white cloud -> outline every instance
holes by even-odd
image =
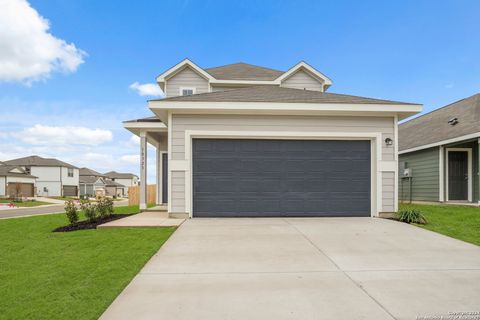
[[[48,126],[37,124],[32,127],[27,128],[13,135],[25,143],[33,145],[66,145],[70,144],[77,145],[89,145],[94,146],[113,140],[113,135],[111,131],[102,129],[93,129],[85,127],[63,126]]]
[[[139,164],[140,162],[140,156],[138,155],[124,155],[120,157],[120,159],[121,161],[127,164]]]
[[[52,35],[49,31],[49,21],[44,18],[24,0],[3,0],[0,4],[0,81],[19,82],[29,83],[48,78],[53,71],[68,72],[73,72],[77,70],[78,66],[84,62],[85,52],[77,48],[73,43],[69,43]]]
[[[132,135],[128,141],[127,141],[126,145],[130,148],[138,148],[140,144],[140,137],[135,135]],[[1,134],[0,136],[1,138]]]
[[[444,86],[446,89],[451,89],[455,86],[454,85],[453,83],[449,83]]]
[[[134,82],[128,87],[133,90],[134,90],[141,96],[164,96],[163,92],[157,84],[149,83],[143,84],[137,83],[139,82]]]

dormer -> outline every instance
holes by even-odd
[[[325,92],[332,83],[330,79],[316,69],[304,62],[300,62],[286,72],[245,63],[237,63],[211,68],[203,69],[188,59],[185,59],[179,63],[158,76],[156,80],[166,97],[182,96],[249,87],[254,86],[278,86],[297,89]]]

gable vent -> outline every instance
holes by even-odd
[[[458,122],[458,118],[454,117],[456,118],[449,119],[451,120],[448,120],[448,124],[452,126],[456,125]]]

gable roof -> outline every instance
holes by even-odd
[[[276,81],[282,82],[286,80],[290,77],[298,72],[298,71],[303,70],[305,71],[316,79],[324,84],[324,91],[326,91],[332,84],[332,80],[316,69],[310,65],[303,61],[301,61],[279,77]]]
[[[94,170],[84,167],[79,169],[79,175],[82,176],[90,176],[105,177],[105,175]]]
[[[111,179],[113,178],[113,179],[117,178],[122,179],[129,179],[135,177],[139,178],[138,177],[138,176],[131,173],[119,173],[114,171],[110,171],[110,172],[105,173],[105,177],[106,176]]]
[[[13,165],[9,165],[4,162],[0,162],[0,176],[19,177],[36,178],[35,176],[28,174],[20,167]],[[16,169],[20,172],[11,172]]]
[[[268,81],[272,81],[285,73],[281,71],[268,68],[240,62],[240,63],[229,64],[227,65],[209,68],[204,70],[218,80],[247,80]]]
[[[9,165],[22,166],[35,166],[62,167],[73,168],[77,169],[78,168],[74,166],[65,162],[52,158],[43,158],[39,156],[35,155],[34,156],[30,156],[11,160],[5,161],[4,162]]]
[[[406,150],[427,146],[443,141],[476,133],[480,133],[480,93],[463,99],[403,123],[399,124],[399,151]],[[458,123],[452,126],[447,122],[454,118],[458,118]]]
[[[100,183],[98,184],[105,185],[105,182],[103,178],[102,177],[90,176],[80,176],[79,179],[79,183],[82,184],[94,184],[98,181],[100,181]]]
[[[153,101],[215,102],[264,102],[287,103],[328,103],[351,104],[394,104],[415,105],[411,103],[400,102],[388,100],[369,98],[356,96],[315,91],[271,86],[255,86],[243,88],[185,96],[177,96]]]

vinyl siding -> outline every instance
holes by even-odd
[[[307,72],[300,70],[292,75],[282,82],[281,87],[310,90],[317,91],[323,91],[323,86],[321,82],[311,76]]]
[[[241,131],[249,132],[254,131],[271,131],[288,133],[288,131],[297,132],[382,132],[382,139],[389,137],[394,138],[394,122],[392,117],[358,117],[324,116],[311,117],[303,116],[261,116],[239,115],[172,115],[172,137],[171,154],[172,160],[185,160],[185,130]],[[179,212],[185,209],[185,173],[172,171],[172,211]],[[388,147],[382,142],[382,160],[395,161],[393,147]],[[390,191],[384,191],[385,200],[393,199],[394,189],[390,187]],[[388,184],[393,184],[394,176],[387,175],[383,181]]]
[[[396,172],[382,172],[382,212],[394,212],[395,210],[394,201],[395,173]]]
[[[181,213],[185,212],[185,172],[181,171],[171,171],[171,192],[172,212]]]
[[[179,91],[181,87],[196,87],[196,94],[204,93],[208,92],[208,81],[190,68],[187,67],[176,74],[170,78],[167,79],[166,92],[165,92],[167,97],[179,96]]]
[[[0,196],[6,196],[6,188],[5,177],[0,177]]]
[[[412,200],[417,201],[439,201],[439,148],[435,147],[406,154],[399,155],[399,199],[404,200],[409,200],[410,190],[410,184],[408,179],[402,179],[401,177],[403,168],[402,163],[407,162],[412,172]],[[403,194],[402,191],[402,183],[403,185]]]

